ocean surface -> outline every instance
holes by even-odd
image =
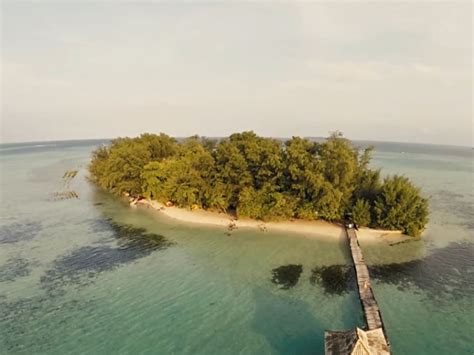
[[[123,201],[98,190],[86,180],[90,152],[102,141],[61,142],[0,145],[0,354],[322,354],[324,330],[343,330],[363,325],[363,315],[357,295],[346,242],[323,237],[316,240],[300,235],[239,229],[228,235],[223,228],[186,225],[144,208],[132,209]],[[394,354],[474,354],[474,221],[473,150],[469,148],[376,142],[372,166],[381,168],[384,174],[404,174],[419,185],[430,200],[430,222],[421,240],[396,245],[380,244],[361,244],[373,278],[373,287],[380,306]],[[79,170],[79,175],[68,184],[61,178],[66,170]],[[57,193],[75,190],[80,198],[61,199]]]

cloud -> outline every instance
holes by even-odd
[[[5,3],[3,10],[2,140],[13,141],[110,136],[162,130],[178,135],[197,133],[205,135],[222,135],[235,130],[256,128],[262,134],[288,136],[293,134],[322,135],[333,129],[342,129],[353,138],[405,140],[409,137],[425,141],[470,144],[472,121],[472,43],[470,5],[458,4],[380,2],[334,3],[293,2],[273,3],[237,2],[230,4],[119,3],[76,3],[63,5],[56,3],[21,4]]]

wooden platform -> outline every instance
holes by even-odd
[[[385,336],[381,328],[364,331],[358,328],[348,331],[330,331],[325,332],[325,354],[328,355],[390,355],[390,349],[386,342]]]
[[[369,272],[364,260],[355,229],[347,227],[346,231],[352,258],[355,269],[360,301],[364,312],[364,316],[366,323],[366,331],[359,329],[348,331],[327,331],[325,334],[325,355],[367,354],[376,355],[381,355],[390,354],[389,342],[385,330],[380,310],[376,301],[372,287]]]
[[[368,331],[380,328],[383,328],[383,323],[380,311],[376,301],[374,293],[371,284],[369,272],[364,260],[362,252],[357,239],[356,231],[352,228],[347,228],[346,230],[349,241],[349,244],[353,261],[355,268],[360,300],[363,308]]]

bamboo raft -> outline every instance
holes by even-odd
[[[55,201],[62,200],[73,199],[77,199],[79,198],[79,194],[75,191],[70,189],[70,184],[73,179],[77,176],[78,172],[78,170],[69,170],[64,173],[62,177],[63,181],[63,187],[64,191],[55,192],[51,194],[51,199]]]

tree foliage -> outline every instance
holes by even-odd
[[[383,228],[396,229],[401,230],[410,235],[416,236],[420,235],[428,221],[428,202],[420,194],[420,190],[411,183],[408,178],[401,176],[393,176],[385,179],[379,193],[376,198],[374,207],[375,215],[375,219],[374,224]]]
[[[401,230],[412,235],[419,235],[427,222],[428,210],[427,201],[420,196],[420,191],[405,178],[396,176],[386,178],[382,183],[379,170],[369,169],[371,148],[359,151],[337,131],[320,144],[298,137],[293,137],[285,142],[257,136],[253,131],[233,134],[227,139],[215,140],[194,136],[180,142],[164,134],[143,134],[136,138],[120,138],[113,140],[109,146],[100,147],[92,153],[92,159],[89,168],[92,180],[105,189],[117,194],[127,193],[163,201],[171,201],[180,207],[196,207],[225,211],[234,211],[238,216],[267,220],[295,218],[340,221],[346,212],[351,212],[358,224]]]
[[[371,208],[370,203],[366,200],[362,199],[358,199],[352,206],[351,210],[353,219],[358,225],[363,226],[369,226],[371,223],[372,218],[371,217]]]

